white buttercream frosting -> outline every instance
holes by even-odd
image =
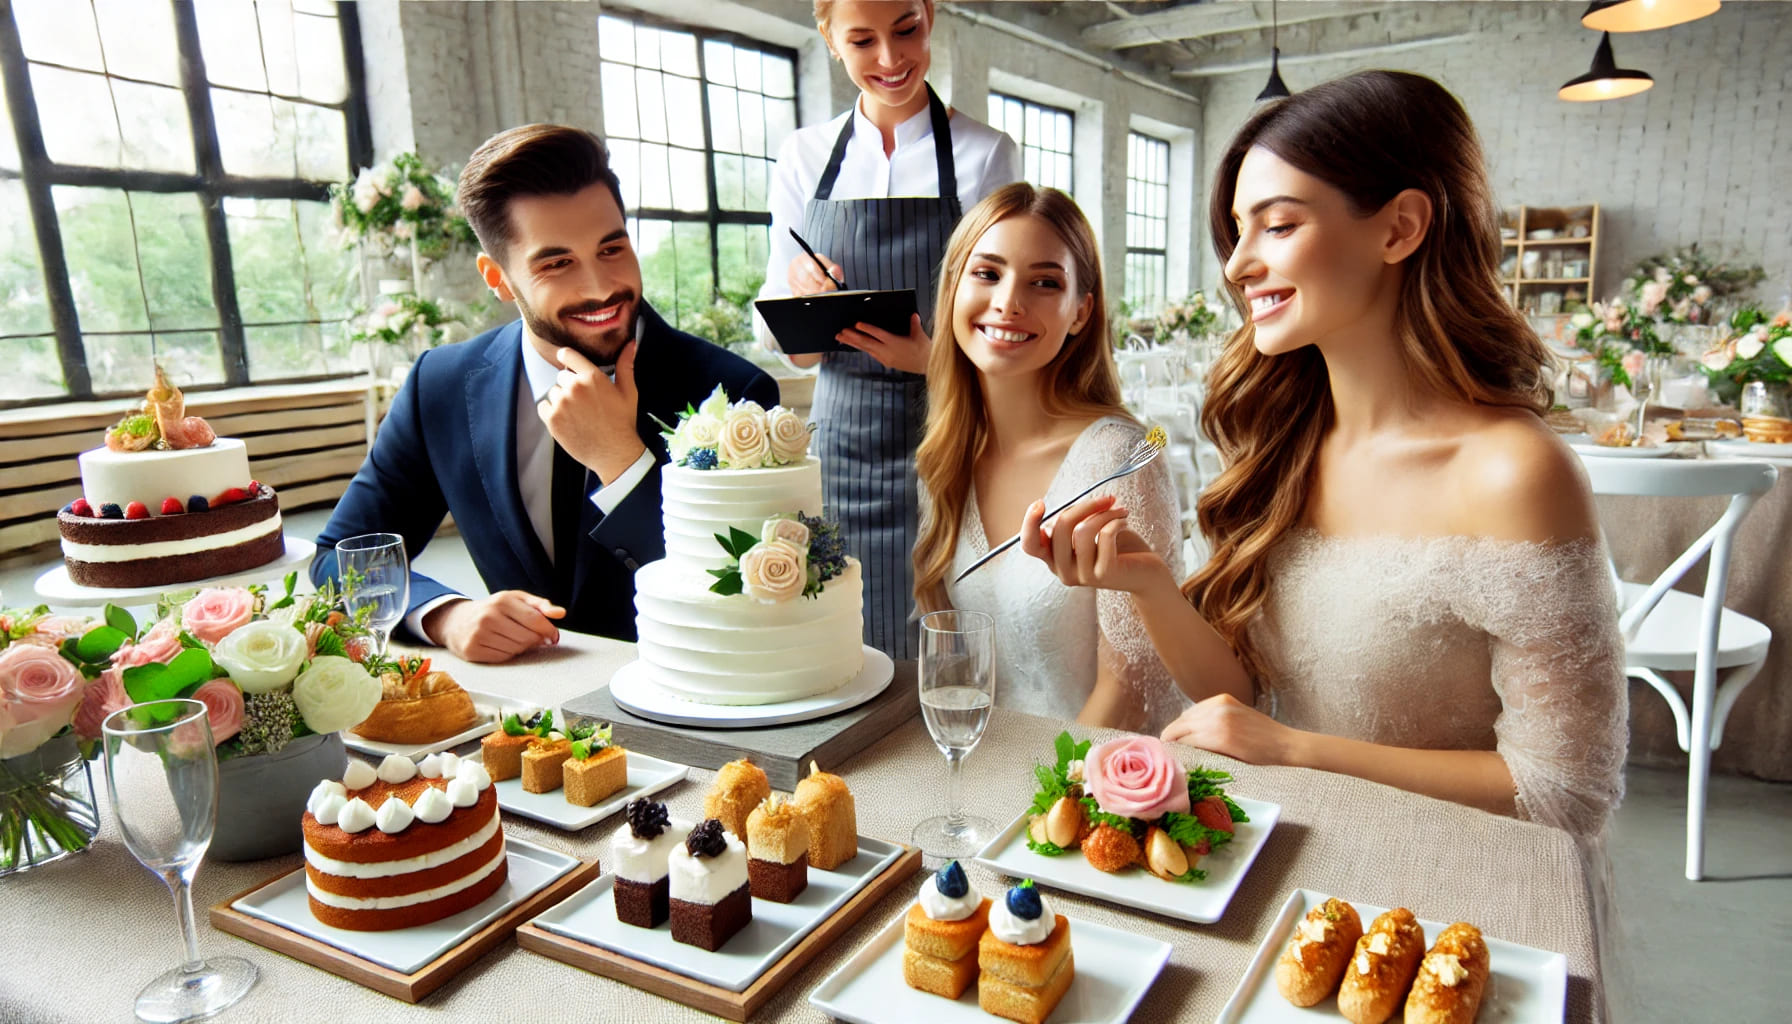
[[[83,494],[95,508],[110,501],[123,507],[132,501],[140,501],[154,511],[166,497],[176,497],[184,504],[195,493],[209,499],[232,487],[246,487],[252,477],[245,441],[231,437],[219,437],[205,447],[164,451],[118,452],[101,446],[78,455]]]
[[[417,764],[418,773],[422,778],[433,779],[442,778],[441,754],[430,754]]]
[[[507,851],[501,848],[492,859],[473,873],[446,885],[400,896],[360,898],[344,896],[320,890],[307,875],[307,886],[309,894],[323,904],[341,909],[356,910],[372,910],[393,909],[427,902],[445,897],[470,887],[487,877],[504,862]]]
[[[1014,915],[1007,906],[1006,899],[993,900],[989,917],[990,930],[1000,940],[1015,945],[1031,945],[1040,943],[1049,937],[1055,926],[1055,916],[1050,906],[1041,896],[1042,912],[1038,918],[1031,920],[1022,919]]]
[[[327,857],[306,844],[303,850],[307,863],[323,873],[348,878],[380,878],[406,874],[429,869],[451,862],[483,846],[500,829],[500,819],[495,816],[473,834],[444,848],[416,856],[397,860],[377,862],[346,862]]]
[[[463,808],[472,806],[478,802],[479,796],[479,789],[471,780],[456,778],[448,783],[445,794],[455,807]]]
[[[346,789],[338,781],[327,780],[320,780],[307,799],[306,809],[316,816],[318,809],[326,798],[333,795],[346,797]]]
[[[63,539],[61,544],[64,556],[82,562],[103,563],[194,554],[231,547],[281,532],[284,526],[277,511],[270,517],[237,529],[208,534],[184,540],[161,541],[126,544],[85,544]]]
[[[357,833],[374,826],[377,818],[376,813],[370,805],[360,798],[355,798],[347,801],[336,816],[336,825],[347,833]]]
[[[346,791],[353,791],[366,788],[374,783],[378,777],[376,770],[364,761],[352,760],[345,771],[342,781]]]
[[[611,863],[616,876],[642,884],[651,884],[667,876],[669,857],[675,847],[680,847],[693,827],[693,823],[677,818],[671,818],[666,828],[657,836],[650,839],[636,838],[627,822],[616,832],[611,845]]]
[[[427,824],[439,823],[448,817],[453,811],[453,803],[442,789],[432,786],[426,789],[418,798],[412,809],[417,819]]]
[[[938,921],[955,921],[962,920],[972,915],[981,903],[981,898],[974,889],[968,887],[964,896],[953,898],[940,892],[936,878],[923,883],[919,895],[919,903],[928,918]]]
[[[669,898],[698,904],[713,905],[748,883],[748,868],[745,845],[731,833],[723,831],[726,847],[723,852],[713,857],[696,857],[691,854],[681,839],[671,851],[668,860]]]
[[[415,820],[415,814],[411,806],[395,795],[383,802],[376,815],[376,825],[383,833],[394,834],[403,831]]]
[[[480,762],[468,760],[458,760],[453,778],[458,781],[469,781],[479,792],[487,789],[492,783],[488,772]],[[445,773],[448,767],[444,765]]]
[[[404,783],[416,777],[417,773],[417,765],[408,758],[397,754],[389,754],[382,761],[376,773],[378,779],[393,785]]]
[[[308,807],[316,820],[323,825],[337,825],[341,813],[349,799],[343,794],[332,792],[326,795],[314,806]]]

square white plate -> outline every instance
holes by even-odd
[[[1477,1024],[1539,1024],[1564,1020],[1567,985],[1567,961],[1563,955],[1486,936],[1492,971],[1477,1018]],[[1343,1020],[1333,997],[1311,1008],[1294,1007],[1279,994],[1274,983],[1274,965],[1297,922],[1329,896],[1304,889],[1293,890],[1215,1024],[1313,1024],[1320,1021]],[[1387,908],[1351,900],[1365,928]],[[1420,919],[1428,948],[1447,924]]]
[[[859,951],[810,993],[810,1003],[836,1018],[861,1024],[907,1024],[911,1022],[984,1024],[995,1019],[979,1009],[977,986],[973,983],[956,1002],[908,987],[903,978],[905,908]],[[1070,927],[1075,976],[1062,999],[1045,1024],[1119,1024],[1128,1020],[1167,962],[1172,950],[1168,943],[1087,921],[1073,920]]]
[[[475,725],[457,734],[426,744],[397,744],[371,740],[346,730],[341,733],[345,746],[349,749],[380,759],[391,754],[417,759],[429,754],[449,750],[469,741],[478,739],[496,730],[500,725],[503,715],[511,711],[534,710],[540,706],[502,696],[468,689],[479,717]]]
[[[1200,860],[1198,867],[1208,874],[1204,881],[1193,883],[1167,882],[1138,867],[1116,874],[1099,871],[1087,862],[1080,851],[1072,850],[1054,857],[1032,852],[1025,843],[1025,828],[1031,812],[1023,812],[976,856],[975,861],[1013,878],[1030,878],[1062,889],[1178,919],[1202,924],[1218,922],[1280,816],[1279,804],[1233,796],[1234,800],[1251,820],[1237,824],[1233,840]]]
[[[691,769],[687,766],[655,758],[631,750],[626,753],[628,778],[625,789],[591,807],[583,807],[567,801],[563,788],[542,794],[524,791],[520,777],[495,782],[499,805],[505,811],[521,815],[570,831],[584,829],[620,810],[631,800],[661,791],[685,779]],[[474,751],[465,760],[482,762],[482,751]]]
[[[389,931],[353,931],[325,925],[312,916],[302,867],[232,903],[234,909],[344,950],[350,954],[406,974],[413,974],[496,918],[578,866],[578,859],[507,835],[508,878],[489,898],[466,910],[428,925]]]
[[[807,887],[791,905],[752,898],[752,920],[714,953],[672,940],[669,923],[647,930],[618,921],[612,894],[614,874],[609,872],[537,917],[532,923],[546,930],[613,951],[731,991],[742,992],[801,939],[828,918],[902,853],[901,846],[860,836],[858,854],[832,872],[810,868]]]

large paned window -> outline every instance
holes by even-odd
[[[779,146],[796,127],[795,52],[740,37],[641,18],[604,15],[599,21],[604,132],[621,185],[631,233],[640,256],[645,294],[662,315],[682,328],[722,342],[750,340],[750,328],[741,311],[761,287],[768,253],[768,189]],[[729,315],[718,313],[718,298]]]
[[[1154,314],[1163,307],[1167,296],[1167,247],[1169,216],[1169,142],[1133,131],[1129,134],[1126,202],[1126,245],[1124,298],[1134,312]]]
[[[0,320],[0,405],[142,392],[158,361],[183,388],[319,377],[350,369],[340,341],[347,303],[345,257],[332,236],[326,186],[372,160],[361,82],[358,26],[353,6],[315,0],[15,0],[0,7]]]
[[[1068,193],[1073,193],[1073,143],[1074,115],[1072,111],[998,93],[991,93],[989,100],[990,123],[996,129],[1007,133],[1020,147],[1023,160],[1023,180],[1039,185],[1057,188]]]

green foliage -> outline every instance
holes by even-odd
[[[1046,813],[1058,799],[1069,794],[1071,786],[1068,776],[1070,763],[1085,757],[1092,744],[1090,740],[1076,741],[1068,731],[1063,731],[1054,741],[1055,764],[1051,766],[1035,765],[1033,770],[1040,787],[1033,797],[1032,813]]]
[[[644,293],[668,322],[683,330],[722,344],[739,344],[752,340],[749,304],[764,282],[766,255],[755,246],[735,244],[732,237],[718,242],[719,274],[712,275],[707,224],[655,222],[649,231],[647,225],[637,225],[635,243],[640,260]],[[721,312],[715,308],[726,303],[734,312]],[[705,332],[726,331],[728,337],[718,337]],[[756,225],[745,230],[763,230]]]
[[[127,669],[122,674],[122,680],[127,693],[135,704],[177,697],[184,691],[210,680],[216,673],[209,653],[201,648],[184,650],[167,664],[152,663]],[[150,715],[152,720],[165,721],[172,716]]]
[[[502,722],[502,728],[506,735],[513,736],[533,735],[544,738],[553,730],[553,713],[550,708],[535,713],[526,722],[515,712],[506,715]]]
[[[477,245],[469,223],[454,206],[455,183],[449,175],[432,173],[415,151],[396,155],[389,163],[361,170],[355,180],[330,186],[334,212],[346,241],[367,243],[377,252],[388,253],[401,246],[416,245],[419,255],[429,259],[440,258],[456,247]]]
[[[347,647],[342,637],[335,629],[326,629],[320,632],[316,645],[314,657],[329,656],[347,657]]]
[[[1203,825],[1195,816],[1170,812],[1165,814],[1159,824],[1170,837],[1179,844],[1198,846],[1203,839],[1207,840],[1210,849],[1216,849],[1232,840],[1234,834]]]
[[[371,311],[359,314],[352,320],[348,337],[351,341],[374,342],[404,347],[419,343],[427,347],[434,347],[444,342],[448,325],[466,322],[467,313],[450,301],[425,299],[407,292],[387,297]]]
[[[104,621],[107,625],[124,634],[130,639],[135,640],[137,636],[137,625],[132,615],[126,609],[108,603],[103,610]]]
[[[1233,823],[1249,822],[1250,818],[1221,787],[1233,781],[1233,777],[1227,772],[1220,770],[1208,770],[1198,767],[1188,772],[1188,778],[1191,803],[1199,801],[1209,796],[1220,796],[1226,804]]]
[[[1085,807],[1085,815],[1091,826],[1108,825],[1132,835],[1136,838],[1141,837],[1143,831],[1142,822],[1128,817],[1112,814],[1102,810],[1093,796],[1083,795],[1079,802]]]
[[[740,575],[739,560],[758,543],[758,538],[736,527],[730,527],[730,535],[714,534],[716,540],[734,561],[727,568],[707,570],[718,581],[709,588],[712,592],[725,596],[732,596],[742,593],[744,585]]]

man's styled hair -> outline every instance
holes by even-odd
[[[532,124],[505,130],[487,140],[470,157],[459,178],[457,200],[485,252],[502,263],[513,234],[508,212],[511,199],[522,196],[573,195],[599,182],[607,187],[625,213],[619,180],[610,166],[606,146],[596,135],[582,129],[554,124]]]

